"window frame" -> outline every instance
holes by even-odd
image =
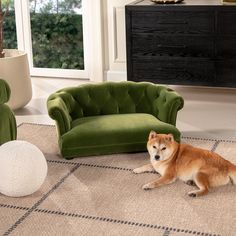
[[[84,70],[65,69],[53,68],[39,68],[33,67],[33,58],[32,49],[31,30],[30,19],[29,2],[24,0],[14,0],[15,7],[16,23],[17,33],[17,37],[18,49],[27,52],[28,56],[31,76],[40,77],[72,78],[87,79],[94,81],[103,81],[103,64],[102,41],[102,33],[101,10],[101,4],[100,0],[83,0],[83,33],[84,55]]]

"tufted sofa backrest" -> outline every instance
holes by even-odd
[[[116,83],[109,82],[98,84],[87,84],[76,87],[59,90],[54,96],[60,96],[63,100],[70,114],[72,120],[82,117],[90,116],[114,114],[139,113],[146,113],[151,114],[163,121],[167,122],[168,120],[166,109],[171,109],[168,104],[168,99],[175,97],[180,98],[179,103],[179,109],[182,108],[183,104],[182,98],[174,91],[166,87],[145,82],[137,83],[128,81]]]

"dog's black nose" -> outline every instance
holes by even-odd
[[[159,155],[155,155],[155,160],[159,160],[160,158],[160,156]]]

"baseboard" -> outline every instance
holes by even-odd
[[[124,71],[105,71],[104,75],[105,81],[115,81],[113,82],[126,81],[127,79],[127,73]]]

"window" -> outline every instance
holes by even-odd
[[[26,51],[28,54],[31,76],[48,77],[80,78],[95,81],[103,81],[103,55],[101,1],[99,0],[10,0],[10,10],[9,14],[5,19],[4,31],[5,37],[5,48],[17,48]],[[4,4],[9,0],[1,0]]]
[[[30,12],[31,34],[32,44],[33,66],[39,68],[50,68],[71,69],[84,70],[83,42],[83,33],[82,10],[82,4],[81,0],[75,0],[51,1],[44,1],[30,0]]]
[[[87,35],[87,29],[86,0],[29,0],[25,1],[21,0],[15,2],[16,9],[20,9],[16,13],[17,23],[19,48],[27,51],[31,70],[31,75],[36,76],[58,77],[81,78],[88,78],[88,60],[87,62],[88,43],[86,43]]]

